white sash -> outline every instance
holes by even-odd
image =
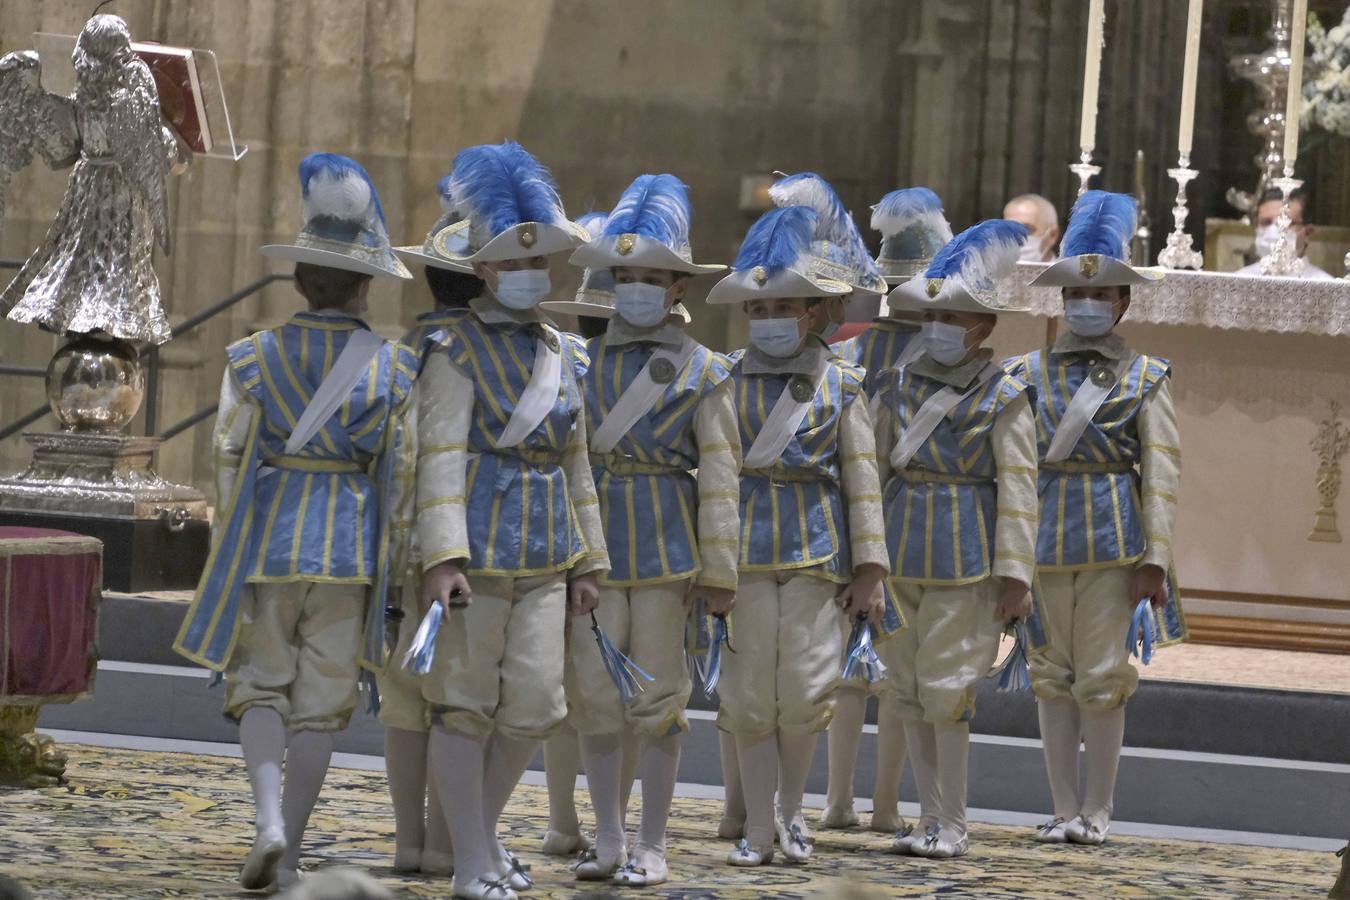
[[[1051,441],[1045,458],[1045,462],[1059,462],[1065,460],[1073,450],[1100,407],[1129,371],[1138,355],[1118,359],[1111,368],[1113,379],[1100,386],[1090,377],[1086,377],[1071,399]]]
[[[309,443],[349,396],[385,342],[380,336],[363,328],[353,332],[327,375],[314,393],[285,444],[284,453],[292,456]]]
[[[987,384],[993,377],[1002,371],[1000,366],[991,362],[981,369],[973,384],[961,393],[951,386],[946,386],[931,395],[921,406],[901,435],[890,456],[891,467],[896,471],[904,469],[942,421],[952,409],[971,393]]]
[[[535,357],[530,379],[519,399],[506,426],[496,444],[497,449],[506,449],[516,446],[538,427],[556,403],[561,379],[561,352],[551,348],[544,336],[536,340]]]
[[[803,402],[799,402],[792,396],[790,379],[784,388],[743,461],[744,468],[751,469],[765,468],[777,462],[802,421],[806,416],[826,374],[831,356],[822,349],[818,355],[816,368],[812,376],[813,386],[812,395]]]
[[[677,378],[696,350],[698,345],[692,338],[685,336],[679,348],[672,352],[661,350],[653,354],[597,427],[590,441],[590,451],[602,454],[610,452],[635,423],[652,408],[665,391],[667,384],[656,381],[651,372],[653,363],[659,360],[669,360]]]
[[[924,347],[923,342],[917,334],[909,342],[902,353],[892,365],[881,370],[883,372],[894,372],[905,366],[914,362],[922,354]],[[880,412],[880,390],[871,397],[869,404],[869,411],[871,419],[875,423]]]

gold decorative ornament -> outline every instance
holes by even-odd
[[[66,756],[56,746],[49,736],[38,734],[35,729],[41,706],[15,705],[0,707],[0,785],[34,788],[53,787],[65,783]]]
[[[636,239],[636,235],[632,234],[623,234],[618,237],[616,244],[616,249],[619,254],[625,256],[630,254],[634,248]]]
[[[768,281],[768,275],[766,269],[762,266],[755,266],[750,274],[755,284],[762,287]]]
[[[926,284],[926,293],[931,298],[936,298],[941,290],[943,282],[943,278],[928,278]]]
[[[549,350],[556,353],[560,351],[560,342],[557,334],[550,330],[546,330],[544,336],[544,341]]]
[[[791,395],[796,402],[803,403],[808,402],[814,395],[815,391],[815,387],[812,381],[804,376],[798,375],[792,377],[789,383],[789,388]]]
[[[1079,271],[1081,276],[1088,279],[1094,278],[1098,274],[1100,267],[1100,256],[1096,254],[1084,254],[1079,259]]]
[[[1110,368],[1104,365],[1096,365],[1090,371],[1089,376],[1094,385],[1100,388],[1104,388],[1111,384],[1114,380],[1114,374]]]
[[[1335,502],[1338,496],[1341,484],[1340,459],[1350,451],[1350,429],[1340,420],[1341,404],[1331,400],[1329,417],[1320,423],[1318,431],[1309,445],[1319,457],[1315,483],[1320,505],[1315,513],[1314,525],[1308,536],[1308,541],[1323,542],[1342,542],[1336,521]]]
[[[653,381],[659,384],[668,384],[674,380],[676,373],[674,364],[671,360],[664,357],[658,357],[652,360],[650,372]]]
[[[530,223],[517,225],[517,235],[518,241],[522,247],[528,248],[533,247],[537,240],[537,233],[534,224]]]

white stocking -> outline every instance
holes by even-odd
[[[1082,805],[1079,792],[1080,713],[1078,705],[1073,701],[1038,699],[1038,717],[1055,817],[1068,821],[1079,815]]]
[[[549,830],[562,835],[580,835],[580,826],[575,801],[576,780],[580,765],[580,752],[577,734],[570,725],[565,725],[545,741],[544,752],[546,777],[549,799]]]
[[[1085,750],[1085,790],[1081,814],[1091,823],[1104,831],[1111,819],[1114,790],[1123,740],[1125,721],[1125,703],[1105,711],[1083,711],[1082,726]]]
[[[646,737],[644,744],[639,769],[642,786],[642,816],[638,840],[638,850],[651,850],[664,858],[666,828],[678,774],[681,744],[681,735],[676,734],[659,737]]]
[[[941,809],[941,791],[938,780],[938,755],[935,730],[932,724],[916,720],[903,723],[909,756],[915,775],[918,790],[921,815],[919,823],[920,835],[930,827],[937,825]]]
[[[483,796],[484,832],[489,853],[497,858],[499,874],[507,862],[505,853],[496,836],[498,822],[511,796],[521,779],[539,744],[539,740],[508,737],[497,731],[488,742],[483,777]],[[458,847],[457,835],[455,840]]]
[[[955,840],[967,834],[966,815],[969,748],[969,722],[954,722],[931,726],[935,730],[939,792],[939,823],[945,839]]]
[[[779,786],[778,807],[783,820],[789,826],[795,822],[805,827],[801,817],[804,792],[818,740],[816,734],[800,735],[788,735],[779,730],[778,739],[781,779]]]
[[[853,807],[855,770],[857,754],[865,719],[867,696],[864,690],[851,686],[841,688],[836,692],[834,716],[828,727],[827,748],[829,773],[825,814],[828,821]]]
[[[259,832],[282,832],[284,827],[281,804],[282,766],[286,740],[285,727],[279,714],[271,708],[254,707],[245,711],[240,721],[240,742],[253,793],[256,813],[256,827]]]
[[[483,807],[484,779],[484,739],[449,731],[437,727],[432,729],[429,741],[429,759],[435,771],[432,781],[439,794],[442,808],[450,813],[448,823],[453,842],[456,864],[454,882],[456,889],[468,887],[481,877],[494,879],[498,876],[496,854],[488,852]]]
[[[895,831],[899,829],[904,821],[898,812],[899,794],[903,768],[907,753],[907,744],[905,730],[902,721],[893,708],[882,702],[878,709],[877,761],[873,797],[873,830]]]
[[[427,756],[427,734],[389,726],[385,728],[385,758],[387,775],[394,816],[396,855],[396,866],[400,863],[399,857],[408,859],[419,855],[425,842],[426,826]]]
[[[779,773],[778,735],[774,733],[759,737],[736,736],[736,743],[746,814],[745,836],[753,849],[760,850],[772,847],[776,836],[773,821],[774,794]]]
[[[617,860],[624,854],[624,833],[620,795],[623,764],[623,741],[618,733],[586,735],[581,736],[581,751],[596,819],[596,833],[595,850],[602,863]]]
[[[737,739],[730,733],[718,730],[719,746],[724,784],[724,818],[743,823],[746,818],[746,805],[741,779]]]
[[[290,734],[286,758],[282,809],[286,832],[287,848],[279,864],[279,870],[298,870],[302,838],[311,813],[317,801],[328,769],[333,747],[333,733],[318,731],[301,731]]]

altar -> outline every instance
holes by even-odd
[[[1350,532],[1350,513],[1336,525],[1341,460],[1350,427],[1350,282],[1245,276],[1215,272],[1169,271],[1162,281],[1137,287],[1120,331],[1135,348],[1169,359],[1173,365],[1173,390],[1183,443],[1183,474],[1174,555],[1193,640],[1210,643],[1350,653],[1350,545],[1341,538]],[[1025,287],[1042,266],[1022,263],[1010,290],[1014,304],[1029,304],[1033,315],[1003,315],[994,338],[999,353],[1009,355],[1044,344],[1047,318],[1060,314],[1059,290]]]

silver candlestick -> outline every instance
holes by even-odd
[[[1297,252],[1297,240],[1291,230],[1290,202],[1292,195],[1302,184],[1302,180],[1293,177],[1293,167],[1286,164],[1283,177],[1274,179],[1272,184],[1281,191],[1282,197],[1281,207],[1275,224],[1278,230],[1278,234],[1275,246],[1271,253],[1260,260],[1260,270],[1263,275],[1299,277],[1303,272],[1304,262]]]
[[[1198,171],[1190,167],[1189,154],[1184,153],[1179,155],[1178,166],[1167,170],[1169,176],[1177,182],[1178,188],[1175,204],[1172,210],[1174,218],[1174,230],[1168,237],[1165,248],[1159,254],[1158,261],[1163,267],[1171,269],[1199,269],[1203,267],[1203,254],[1192,248],[1192,237],[1185,230],[1185,224],[1188,214],[1186,192],[1188,183],[1199,175]]]
[[[1093,165],[1091,161],[1093,148],[1083,147],[1081,151],[1080,161],[1069,166],[1070,170],[1077,176],[1080,182],[1078,196],[1082,196],[1088,189],[1088,184],[1091,178],[1101,172],[1100,166]]]

